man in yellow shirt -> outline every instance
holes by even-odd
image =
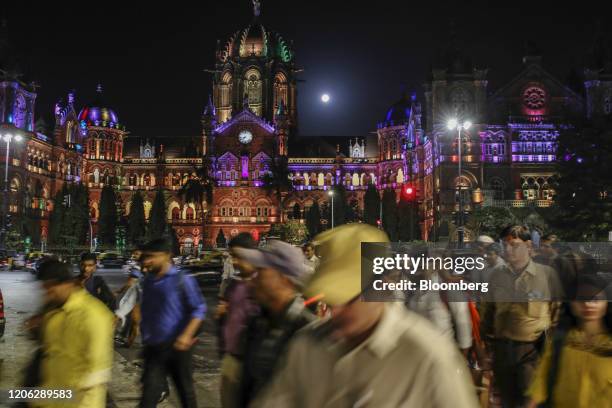
[[[53,260],[41,265],[38,276],[45,291],[45,303],[55,307],[43,317],[41,337],[43,352],[43,356],[40,368],[41,388],[57,390],[72,390],[73,400],[50,399],[36,402],[35,407],[56,407],[104,408],[106,403],[106,390],[111,373],[113,350],[113,316],[104,304],[87,293],[75,280],[69,265]]]

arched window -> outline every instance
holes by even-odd
[[[251,69],[246,72],[245,77],[245,93],[247,97],[250,109],[256,114],[261,117],[262,113],[262,85],[261,76],[258,70],[254,69]]]
[[[273,103],[275,108],[278,107],[282,100],[286,105],[288,102],[288,90],[287,79],[284,73],[279,72],[275,75],[274,84],[274,96]]]
[[[189,220],[194,220],[194,217],[195,213],[192,207],[190,206],[189,205],[186,209],[186,219]]]
[[[100,173],[98,168],[95,168],[93,174],[94,183],[98,184],[100,181]]]
[[[462,118],[468,114],[469,104],[469,96],[467,92],[464,88],[457,88],[452,91],[450,99],[451,103],[452,112],[457,118]]]
[[[219,99],[217,102],[217,109],[219,113],[219,121],[222,123],[226,121],[231,117],[232,95],[232,83],[233,79],[231,73],[225,72],[222,77],[221,82],[219,86]]]

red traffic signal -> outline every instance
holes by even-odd
[[[408,184],[403,186],[401,195],[403,200],[410,201],[414,201],[416,198],[416,189],[412,184]]]

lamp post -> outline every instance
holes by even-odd
[[[6,241],[6,237],[8,233],[7,229],[8,203],[9,199],[9,195],[8,172],[10,156],[10,144],[13,139],[17,142],[20,142],[23,138],[20,134],[15,134],[7,133],[2,136],[2,141],[3,139],[6,144],[5,171],[4,182],[3,196],[2,213],[2,227],[0,231],[0,248],[5,248]]]
[[[334,194],[333,190],[329,190],[328,194],[331,198],[331,227],[333,230],[334,226]]]
[[[458,136],[458,185],[457,185],[459,196],[459,211],[457,223],[458,237],[458,247],[462,249],[464,242],[464,229],[463,198],[461,181],[462,173],[462,145],[461,132],[470,128],[472,124],[469,120],[467,121],[460,122],[456,119],[450,119],[447,124],[448,130],[457,130]]]

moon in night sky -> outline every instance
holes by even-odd
[[[328,103],[330,100],[330,96],[326,93],[321,96],[321,101],[324,103]]]

